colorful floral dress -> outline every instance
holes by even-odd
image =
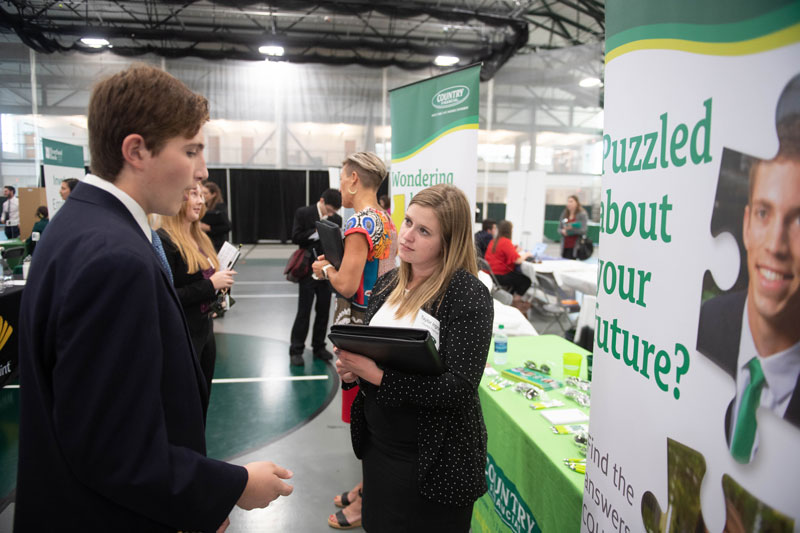
[[[344,237],[356,233],[363,233],[367,239],[369,248],[366,261],[359,286],[352,298],[348,299],[338,297],[336,301],[336,308],[334,316],[334,324],[363,324],[366,310],[373,286],[378,278],[395,267],[395,259],[397,251],[397,232],[390,217],[385,212],[369,207],[356,213],[346,221],[344,229]]]

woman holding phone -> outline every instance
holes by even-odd
[[[200,221],[206,210],[200,184],[190,190],[177,215],[161,218],[161,227],[157,232],[161,240],[174,280],[174,286],[184,311],[194,347],[207,383],[209,394],[215,366],[216,350],[211,313],[213,304],[216,300],[217,291],[228,289],[233,286],[235,270],[221,270],[217,256],[211,241],[201,228]]]

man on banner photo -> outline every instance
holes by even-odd
[[[726,414],[726,432],[732,455],[740,463],[748,463],[758,447],[756,412],[758,407],[765,407],[792,424],[800,428],[800,391],[797,386],[800,375],[800,329],[797,324],[800,313],[800,101],[795,102],[800,81],[799,74],[787,86],[778,107],[778,153],[772,160],[755,160],[750,168],[748,201],[743,214],[743,241],[747,256],[748,290],[722,294],[705,303],[701,310],[697,348],[736,379],[736,395]]]

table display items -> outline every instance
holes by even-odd
[[[578,458],[576,459],[564,459],[564,463],[569,469],[573,471],[581,474],[585,474],[586,462],[585,458]]]
[[[581,354],[568,352],[563,354],[563,374],[566,378],[568,376],[579,377],[580,373],[581,364],[583,357]]]
[[[505,377],[514,380],[528,383],[545,391],[557,389],[562,387],[563,383],[538,370],[532,370],[524,366],[505,369],[500,373]]]

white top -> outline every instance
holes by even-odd
[[[440,322],[421,308],[415,315],[407,315],[398,319],[394,317],[398,306],[390,305],[387,300],[379,309],[375,314],[370,322],[369,326],[408,328],[422,329],[428,331],[433,339],[435,347],[439,349],[440,329]]]
[[[11,198],[6,200],[3,205],[2,218],[6,225],[13,226],[19,226],[19,200],[16,195]]]
[[[152,240],[151,229],[145,211],[133,198],[110,182],[92,174],[87,174],[83,182],[84,183],[97,187],[111,194],[123,203],[139,225],[149,242],[152,244]]]
[[[395,327],[410,328],[414,327],[414,316],[408,315],[396,320],[395,316],[398,306],[394,305],[390,305],[387,300],[379,309],[372,318],[369,325],[371,326],[390,327]]]
[[[754,357],[758,357],[765,379],[761,394],[760,405],[774,412],[778,416],[783,417],[790,401],[800,372],[800,342],[781,352],[764,356],[758,354],[749,324],[748,309],[748,298],[745,302],[743,314],[738,358],[736,379],[737,395],[735,399],[731,419],[730,433],[732,437],[735,428],[742,396],[750,381],[750,372],[747,363]],[[758,443],[758,431],[753,448],[754,453]]]

